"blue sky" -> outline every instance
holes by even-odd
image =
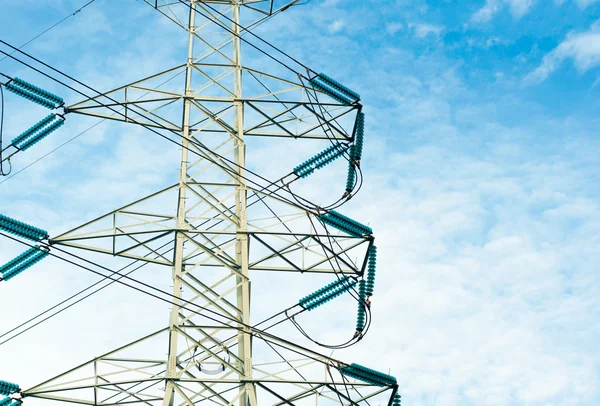
[[[397,376],[406,405],[600,405],[600,353],[597,345],[600,286],[597,269],[600,258],[600,161],[600,0],[362,1],[312,0],[277,17],[256,31],[314,69],[331,75],[361,93],[367,116],[363,190],[343,210],[374,228],[381,258],[373,310],[374,330],[356,347],[336,355],[388,371]],[[138,129],[105,122],[13,178],[0,184],[0,205],[3,213],[45,227],[56,234],[175,181],[178,151]],[[94,4],[26,47],[28,51],[103,91],[184,61],[186,44],[177,30],[141,1],[96,0]],[[30,384],[146,333],[162,323],[139,310],[151,304],[114,286],[104,296],[90,300],[0,348],[0,378]],[[0,315],[2,332],[95,279],[51,260],[48,265],[0,286],[0,307],[22,302],[21,312]],[[85,1],[3,1],[0,16],[0,38],[18,46],[82,5]],[[12,162],[17,171],[97,121],[71,116],[65,128]],[[289,145],[259,146],[254,169],[271,174],[287,173],[290,160],[279,158]],[[41,113],[13,98],[7,106],[6,132],[28,127]],[[7,60],[0,62],[0,71],[38,83],[76,102],[80,98]],[[130,305],[131,324],[112,324],[126,306],[114,306],[116,300]],[[0,240],[0,261],[8,260],[19,248]],[[325,338],[348,329],[343,319],[321,334]],[[76,343],[68,332],[70,324],[83,327]],[[342,176],[333,169],[323,179],[329,186]]]

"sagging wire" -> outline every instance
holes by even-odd
[[[0,339],[30,322],[40,317],[61,305],[76,297],[109,278],[106,275],[104,278],[66,299],[28,320],[1,335]],[[0,342],[0,346],[46,321],[84,300],[117,281],[113,280],[106,285],[94,291],[73,303],[53,314],[47,317],[15,335],[4,341]],[[249,202],[247,206],[248,208],[259,202],[265,204],[272,212],[272,210],[264,200],[268,195],[260,197],[256,190],[249,200],[256,196],[257,200]],[[195,228],[199,227],[221,216],[217,214],[210,219],[206,219]],[[149,264],[145,263],[124,275],[128,275]],[[122,271],[141,260],[135,260],[118,271]],[[280,312],[266,320],[255,325],[255,327],[273,318],[282,313]],[[225,220],[221,220],[210,226],[207,231],[213,228]],[[228,240],[219,244],[217,247],[222,247],[233,240]],[[172,242],[169,241],[155,250],[160,250]],[[167,254],[173,250],[172,248],[155,257]],[[190,258],[191,259],[195,258],[203,254],[200,253]],[[229,210],[236,206],[232,205]],[[119,279],[123,278],[120,275]]]
[[[289,190],[289,192],[294,198],[297,202],[301,204],[302,207],[306,209],[306,207],[304,204],[300,203],[299,197]],[[206,157],[200,156],[203,158],[208,160],[208,161],[213,163],[225,170],[228,171],[231,169],[227,168],[227,169]],[[272,185],[280,181],[278,180],[279,181],[272,182],[267,186],[264,188],[268,188]],[[217,156],[221,157],[220,155],[210,151],[212,153]],[[286,199],[280,196],[277,197],[280,197],[282,200],[287,201]],[[72,88],[71,87],[64,84],[62,85],[64,85],[72,89],[72,90],[76,90]],[[256,184],[256,182],[254,182],[246,178],[245,178],[246,180],[251,181],[251,182]],[[254,172],[248,171],[253,174],[260,177],[259,175],[252,173]],[[60,73],[68,77],[69,76],[62,73],[63,72],[58,72]],[[318,206],[314,205],[313,208],[319,208]],[[140,114],[139,116],[141,117],[145,117],[144,116]],[[357,184],[358,180],[355,182],[355,186]],[[30,57],[32,56],[30,56],[25,53],[24,54]],[[328,134],[326,130],[324,129],[326,134]],[[280,188],[276,190],[279,190],[283,187],[278,187]],[[103,105],[104,104],[97,102],[101,105]],[[94,90],[95,92],[100,94],[100,93]],[[238,176],[240,175],[236,173],[237,177]],[[190,143],[194,144],[196,143],[192,142]],[[193,151],[191,152],[195,152],[197,155],[197,152]],[[361,181],[360,185],[362,185],[362,181]],[[272,192],[268,194],[274,194]],[[202,144],[201,148],[204,147]],[[18,60],[18,61],[23,63],[23,62]],[[60,81],[58,82],[62,84],[62,83]],[[83,83],[79,82],[77,82],[81,84]],[[327,135],[330,140],[329,135]],[[302,198],[302,200],[307,200]],[[57,79],[51,78],[55,80]],[[84,93],[78,92],[82,94]],[[87,97],[85,94],[83,95]],[[289,189],[289,185],[287,188]],[[6,44],[9,46],[11,45]],[[31,58],[34,59],[35,61],[35,58]],[[106,105],[103,106],[107,107]],[[158,134],[161,135],[162,137],[162,134]],[[90,88],[87,86],[86,86],[86,87]],[[321,109],[323,108],[321,107],[320,107]],[[330,259],[329,259],[330,261],[332,260]],[[71,79],[73,80],[72,77]],[[182,144],[181,146],[183,147]],[[335,206],[338,207],[340,206]],[[48,66],[47,64],[46,66]],[[41,71],[40,73],[42,73]],[[47,74],[46,76],[48,76]],[[362,175],[361,178],[362,179]],[[337,276],[337,273],[336,274]]]
[[[159,132],[147,125],[128,117],[129,122],[140,125],[145,128],[176,145],[187,150],[192,153],[222,169],[233,177],[237,177],[263,188],[268,188],[276,184],[279,180],[274,182],[242,166],[228,158],[211,150],[203,144],[190,139],[186,140],[192,145],[195,146],[200,150],[205,150],[207,155],[203,155],[196,151],[187,147],[182,144]],[[103,94],[91,87],[56,69],[34,57],[22,51],[18,50],[22,54],[77,83],[110,100],[119,105],[123,104]],[[0,53],[8,55],[16,61],[62,85],[80,94],[89,99],[93,99],[84,93],[38,69],[25,62],[18,59],[1,50]],[[240,175],[231,168],[223,165],[218,162],[220,160],[225,161],[230,164],[244,170],[244,173],[249,173],[268,183],[265,187],[245,175]],[[165,128],[153,119],[136,112],[138,116],[146,119],[155,124],[160,128],[167,130],[178,137],[182,136],[174,131],[176,130]],[[97,100],[93,100],[101,106],[105,107],[119,115],[126,117],[124,114]],[[270,193],[293,206],[297,206],[294,202],[274,192]],[[295,198],[302,200],[316,207],[313,203],[302,197],[296,195]],[[1,39],[1,43],[13,49],[17,49]],[[215,156],[218,158],[211,158],[210,154]],[[301,208],[306,209],[302,206]]]
[[[12,175],[0,182],[0,185],[19,174],[48,156],[91,130],[107,120],[109,118],[104,118],[66,141],[60,145],[29,164]],[[95,0],[91,0],[91,1],[67,17],[21,46],[18,49],[22,48],[68,18],[76,15]],[[275,13],[255,24],[242,33],[242,35],[261,25],[277,13]],[[182,71],[156,86],[157,89],[184,73],[186,71]],[[149,94],[151,92],[146,92],[135,100],[139,100]],[[202,58],[200,56],[193,61],[196,63]],[[5,55],[0,61],[0,62],[9,56]],[[14,51],[9,54],[12,55],[17,51]],[[115,113],[110,116],[114,117]],[[122,106],[121,112],[124,108]],[[11,169],[12,171],[12,164]]]
[[[260,48],[256,45],[241,37],[241,34],[239,34],[230,28],[219,22],[209,15],[205,14],[190,4],[188,4],[183,0],[177,0],[182,4],[228,32],[237,37],[242,41],[271,59],[280,64],[292,72],[298,75],[303,75],[280,60]],[[250,32],[249,34],[288,58],[309,72],[315,72],[291,56],[254,33]],[[241,33],[246,31],[246,28],[208,4],[202,1],[203,6],[209,8],[213,11],[239,28]]]
[[[369,298],[362,299],[360,294],[356,291],[355,287],[351,285],[347,292],[365,309],[365,323],[362,330],[356,330],[352,338],[345,342],[340,344],[324,344],[312,338],[300,325],[295,318],[300,312],[291,316],[286,311],[286,315],[299,332],[310,341],[322,347],[332,349],[340,349],[347,348],[356,344],[368,333],[371,325],[372,317]],[[323,248],[323,252],[331,266],[334,273],[339,281],[344,276],[341,265],[338,260],[337,255],[333,255],[336,264],[333,263],[330,255]],[[332,252],[336,252],[335,251],[331,237],[326,225],[320,221],[326,232],[328,242]],[[316,234],[316,228],[314,222],[309,218]],[[324,245],[319,238],[316,238],[321,245]],[[364,264],[363,269],[366,265],[367,257]],[[370,244],[372,246],[372,238]],[[363,279],[364,277],[364,269],[363,271]]]
[[[325,206],[308,206],[299,201],[291,189],[290,185],[302,177],[297,175],[297,177],[285,185],[287,191],[294,199],[298,205],[302,206],[305,210],[313,211],[337,209],[359,192],[362,187],[363,181],[362,171],[358,162],[354,162],[349,145],[337,141],[334,137],[330,122],[333,121],[336,123],[339,130],[348,137],[350,137],[337,120],[329,111],[325,110],[319,100],[318,94],[314,88],[310,87],[304,82],[303,77],[299,74],[299,79],[302,85],[305,90],[311,104],[316,104],[320,110],[321,114],[314,113],[324,133],[332,146],[342,145],[345,149],[342,155],[349,165],[349,170],[354,171],[352,189],[347,191],[335,202]],[[359,115],[362,110],[362,106],[357,102]],[[331,120],[324,118],[328,114]],[[312,95],[310,89],[314,93]]]
[[[351,166],[352,170],[354,170],[354,184],[351,191],[347,191],[337,202],[332,205],[323,207],[323,209],[335,209],[340,207],[344,204],[343,199],[350,200],[352,196],[358,193],[362,187],[362,171],[360,170],[360,166],[358,162],[352,162],[353,157],[347,150],[343,156]],[[344,128],[339,123],[335,117],[333,117],[329,111],[325,110],[319,100],[318,92],[312,86],[312,96],[306,83],[304,83],[303,78],[299,77],[306,90],[309,101],[313,96],[315,103],[321,111],[321,116],[329,115],[331,119],[336,123],[339,128]],[[329,121],[324,121],[321,125],[332,145],[335,141],[330,138],[324,126],[329,126]],[[357,114],[362,113],[362,106],[359,102]],[[360,172],[360,182],[358,182],[358,176]],[[321,122],[320,118],[317,114],[320,123]],[[353,132],[354,133],[356,129],[354,127]],[[360,186],[356,189],[357,184]]]
[[[77,15],[78,14],[95,1],[96,0],[90,0],[85,4],[50,27],[43,31],[20,46],[18,49],[21,49],[48,32],[62,23],[68,19]],[[0,59],[0,63],[1,62],[8,57],[4,55],[4,57]],[[13,51],[12,55],[16,51]]]
[[[346,192],[342,197],[332,204],[320,207],[315,206],[309,208],[313,210],[320,209],[336,209],[340,207],[355,194],[359,192],[362,185],[362,171],[358,177],[360,169],[359,164],[353,164],[351,167],[355,174],[353,187],[351,193]],[[333,133],[330,126],[329,121],[322,121],[319,115],[315,114],[321,128],[332,146],[336,146],[338,142],[330,136],[329,132]],[[315,91],[315,102],[321,111],[321,115],[324,117],[326,112],[335,121],[339,128],[343,130],[343,128],[331,114],[323,108],[319,101]],[[346,148],[342,155],[350,165],[352,157],[349,152],[350,148],[347,144],[340,143]],[[299,175],[295,178],[285,184],[286,190],[293,196],[295,195],[291,190],[290,185],[301,178]],[[249,70],[252,77],[270,93],[273,92]],[[310,101],[311,95],[302,77],[299,77],[302,85],[305,89]],[[294,198],[299,205],[306,208],[299,200]],[[284,179],[295,174],[292,172],[282,178]],[[360,184],[357,190],[356,186],[360,177]],[[291,113],[297,120],[301,120],[292,112]],[[358,114],[363,109],[359,107]],[[350,136],[344,131],[343,131],[348,138]],[[276,94],[274,97],[280,101]]]
[[[330,358],[313,350],[291,342],[275,335],[267,332],[263,329],[256,328],[239,320],[219,313],[204,306],[192,302],[164,291],[144,282],[135,279],[131,277],[112,270],[101,265],[59,248],[52,246],[53,250],[66,254],[78,260],[89,264],[110,272],[109,279],[113,280],[120,284],[157,299],[195,314],[244,334],[248,334],[259,338],[264,341],[268,341],[272,343],[288,350],[305,356],[317,362],[323,362],[322,359],[315,358],[283,345],[294,346],[304,351],[326,359],[331,360]],[[112,279],[115,274],[143,286],[148,289],[156,291],[166,296],[171,297],[188,305],[192,305],[200,309],[200,311],[191,309],[180,303],[175,302],[143,289],[117,279]],[[100,276],[105,277],[103,273],[52,252],[49,252],[49,255],[56,258]],[[0,235],[32,248],[34,246],[0,231]],[[208,315],[200,312],[203,311],[214,314],[229,321],[225,322]],[[267,337],[281,341],[281,343],[273,341],[267,339]],[[232,326],[228,324],[230,322],[236,323],[239,327]]]
[[[62,83],[63,82],[57,81],[60,83],[74,90],[76,90],[69,86]],[[270,182],[272,183],[264,188],[267,188],[271,186],[271,185],[275,183],[276,182]],[[23,62],[17,59],[17,58],[13,58],[16,60],[22,63],[24,63]],[[57,80],[46,74],[45,75],[47,76],[55,80]],[[282,200],[286,201],[286,199],[279,196]],[[206,159],[210,162],[214,162],[207,158],[204,159]],[[270,192],[269,194],[276,194],[271,191]],[[177,142],[170,139],[168,139],[175,143]],[[224,169],[222,166],[217,164],[219,166]],[[40,71],[34,68],[32,68],[38,71],[38,72]],[[158,133],[158,134],[162,136],[162,134]],[[195,152],[197,155],[197,152],[193,151],[191,152]],[[255,182],[254,182],[250,180],[253,183],[257,183]],[[61,73],[62,75],[62,72],[58,72]],[[293,192],[292,195],[294,196]],[[84,96],[86,95],[84,94],[83,94]],[[39,72],[42,73],[44,72]],[[1,50],[0,52],[2,52]],[[34,57],[33,59],[35,59]],[[81,93],[80,91],[79,93]],[[99,93],[98,91],[97,93]],[[217,153],[216,155],[218,155]]]

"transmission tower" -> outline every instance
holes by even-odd
[[[204,404],[251,406],[276,405],[367,405],[383,393],[387,406],[401,404],[395,377],[353,363],[341,361],[288,340],[272,332],[274,327],[289,322],[309,337],[294,318],[343,294],[354,296],[358,304],[356,331],[343,347],[358,343],[370,326],[370,298],[373,293],[376,253],[372,229],[335,211],[361,186],[360,163],[364,131],[364,116],[359,95],[325,75],[317,73],[255,35],[252,30],[299,1],[190,0],[145,2],[182,29],[187,38],[187,60],[182,64],[118,88],[87,97],[76,104],[65,106],[61,99],[26,82],[10,76],[5,88],[55,111],[4,148],[5,160],[26,150],[64,124],[69,114],[93,116],[145,127],[182,147],[178,182],[53,238],[42,230],[2,215],[0,229],[38,243],[0,269],[5,282],[47,256],[76,259],[79,265],[167,301],[171,306],[167,326],[28,389],[0,380],[0,406],[27,402],[33,398],[89,405],[119,405],[136,403],[162,406]],[[251,281],[253,272],[290,272],[330,276],[327,285],[297,301],[273,311],[273,316],[258,323],[251,318]],[[326,147],[323,151],[296,166],[285,176],[273,182],[246,168],[246,142],[251,137],[286,137],[291,141],[310,140]],[[294,185],[336,159],[348,160],[348,179],[340,188],[340,198],[327,207],[317,205],[293,192]],[[150,264],[172,272],[172,291],[136,283],[134,279],[86,260],[78,253],[86,251],[111,255],[142,264]],[[242,62],[242,49],[254,58],[278,69],[273,74]]]

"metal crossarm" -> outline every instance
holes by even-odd
[[[384,404],[399,406],[396,378],[356,364],[349,364],[288,338],[287,327],[294,327],[315,344],[328,349],[358,344],[371,325],[370,298],[374,292],[376,252],[373,229],[336,211],[359,189],[365,118],[358,93],[329,76],[314,71],[252,32],[260,24],[295,5],[299,0],[240,1],[234,0],[143,0],[183,30],[188,45],[184,63],[117,88],[84,96],[84,100],[64,107],[64,113],[106,118],[126,124],[140,125],[159,136],[165,134],[181,148],[176,183],[51,238],[47,232],[0,215],[0,228],[41,244],[1,267],[2,276],[25,269],[52,250],[60,258],[68,254],[84,263],[86,253],[106,254],[128,264],[119,271],[86,261],[111,281],[128,280],[154,292],[171,307],[163,328],[16,394],[16,398],[26,406],[29,398],[84,405],[124,405],[129,404],[173,406],[212,404],[226,406],[309,405],[370,405],[376,396],[385,397]],[[247,166],[247,137],[278,138],[295,146],[300,142],[312,143],[316,155],[301,163],[291,163],[281,178],[271,181]],[[319,307],[338,297],[337,302],[352,301],[349,313],[358,310],[356,330],[349,328],[349,341],[341,346],[329,346],[314,340],[300,324],[302,317],[314,317]],[[300,294],[269,304],[268,317],[258,321],[251,317],[252,282],[274,277],[274,272],[314,282],[313,292],[297,301]],[[308,174],[330,170],[346,159],[349,168],[345,186],[341,180],[337,203],[322,207],[294,193],[295,182],[310,182]],[[15,147],[25,150],[64,124],[63,115],[54,112],[12,140]],[[121,271],[134,264],[169,274],[169,291],[136,280]],[[63,100],[32,85],[15,81],[14,90],[49,108],[62,107]],[[242,63],[242,49],[250,49],[278,67],[277,74]],[[12,406],[13,399],[0,400],[0,406]],[[7,385],[6,394],[17,393]]]

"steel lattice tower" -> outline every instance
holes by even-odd
[[[246,142],[248,137],[283,137],[333,142],[327,156],[352,155],[350,144],[355,142],[356,127],[362,125],[361,104],[338,99],[338,95],[310,81],[312,73],[290,79],[242,64],[242,39],[254,27],[297,2],[288,0],[279,6],[272,1],[216,0],[161,1],[143,0],[187,32],[188,53],[186,63],[64,108],[65,114],[83,114],[147,127],[168,135],[178,134],[181,147],[179,182],[47,241],[48,249],[82,250],[107,254],[172,270],[172,306],[167,327],[90,361],[21,393],[22,399],[35,398],[91,405],[119,405],[133,403],[167,406],[201,404],[246,405],[365,404],[374,396],[386,392],[386,405],[399,404],[396,381],[348,370],[349,364],[297,345],[267,331],[270,324],[276,324],[290,315],[280,313],[259,328],[250,318],[251,280],[253,271],[331,274],[333,281],[343,281],[345,277],[363,277],[375,244],[371,233],[333,232],[326,225],[320,207],[306,208],[287,187],[293,179],[306,177],[295,172],[273,183],[246,169]],[[291,310],[292,314],[304,311],[306,306]],[[159,357],[167,346],[167,359]],[[174,207],[157,213],[159,207]],[[248,12],[248,21],[240,18]]]

